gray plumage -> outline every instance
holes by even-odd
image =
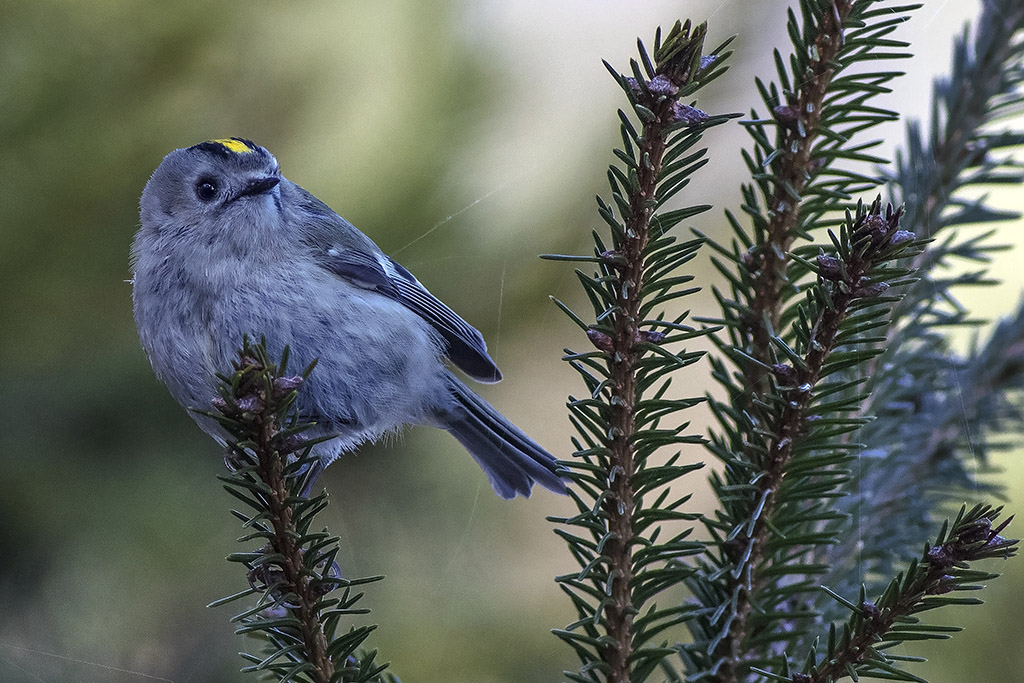
[[[147,183],[141,199],[141,225],[132,248],[134,313],[142,343],[156,372],[178,402],[189,408],[206,408],[215,394],[215,373],[227,371],[244,334],[265,336],[272,358],[289,345],[294,368],[318,359],[318,366],[299,394],[299,408],[304,417],[317,423],[317,434],[331,433],[339,436],[315,448],[323,466],[360,444],[398,430],[403,424],[428,424],[450,431],[478,462],[500,497],[528,496],[534,481],[555,492],[566,492],[553,457],[456,378],[445,366],[445,358],[475,380],[494,383],[502,378],[480,333],[427,291],[408,271],[387,256],[366,236],[305,190],[281,176],[276,159],[266,150],[245,139],[233,138],[200,144],[168,154]],[[202,428],[221,442],[225,437],[214,421],[192,413]]]

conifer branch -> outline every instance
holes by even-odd
[[[877,2],[800,0],[800,18],[792,11],[788,27],[794,50],[788,61],[776,50],[777,85],[756,84],[773,118],[747,121],[755,148],[744,156],[755,183],[743,188],[744,210],[753,219],[750,233],[729,213],[735,239],[731,247],[711,241],[711,247],[733,264],[713,260],[732,286],[731,297],[716,290],[723,318],[708,321],[725,326],[730,338],[713,337],[726,358],[712,360],[716,378],[729,390],[729,402],[711,402],[723,432],[712,435],[711,450],[726,464],[723,473],[711,477],[723,508],[705,522],[719,547],[690,587],[713,615],[693,628],[696,643],[683,653],[688,667],[721,682],[740,683],[755,662],[765,660],[798,634],[811,615],[796,608],[798,594],[810,587],[807,577],[823,571],[810,561],[809,549],[834,542],[821,526],[840,517],[821,502],[839,494],[851,450],[838,438],[864,422],[846,416],[862,399],[857,380],[842,375],[879,351],[857,347],[859,335],[879,325],[892,298],[886,288],[905,283],[906,270],[886,263],[900,253],[916,252],[913,236],[895,226],[899,213],[878,204],[847,219],[840,236],[830,234],[832,245],[795,244],[798,238],[811,241],[813,231],[834,226],[835,215],[854,193],[874,187],[881,181],[836,163],[882,162],[865,152],[876,143],[858,144],[856,135],[897,114],[867,104],[898,72],[844,73],[856,61],[902,57],[902,42],[887,38],[913,7],[879,8]],[[864,220],[888,235],[899,235],[883,254],[866,248]],[[736,364],[737,372],[727,370],[727,360]]]
[[[316,469],[312,446],[328,437],[310,440],[301,434],[312,425],[299,421],[294,402],[312,366],[299,376],[287,376],[287,349],[279,365],[270,362],[264,343],[253,345],[245,338],[232,374],[220,377],[219,398],[214,400],[214,412],[201,413],[217,422],[231,435],[225,460],[231,473],[220,477],[229,493],[254,511],[250,513],[232,511],[249,531],[240,542],[261,541],[264,545],[253,552],[233,553],[227,559],[247,566],[249,589],[210,604],[215,607],[256,594],[258,601],[231,620],[238,624],[236,634],[261,636],[266,650],[260,655],[244,653],[243,657],[253,664],[242,672],[272,673],[280,683],[291,681],[314,683],[394,682],[375,661],[376,652],[362,653],[356,651],[375,626],[354,627],[342,636],[334,636],[342,616],[365,614],[368,610],[353,607],[362,594],[352,594],[352,588],[382,578],[343,579],[335,561],[339,547],[337,538],[309,529],[316,516],[327,504],[326,492],[309,498],[307,493]],[[342,588],[340,598],[332,593]]]
[[[773,361],[772,338],[779,328],[782,309],[781,289],[786,278],[787,255],[798,232],[803,191],[814,173],[813,154],[815,144],[822,134],[820,124],[826,96],[835,72],[835,64],[844,40],[844,24],[854,4],[854,0],[836,0],[818,18],[817,31],[813,38],[813,46],[800,83],[796,83],[796,92],[787,93],[787,103],[776,106],[773,113],[778,123],[777,155],[769,166],[773,188],[771,196],[766,198],[769,220],[764,235],[758,235],[757,250],[749,256],[756,273],[748,320],[752,342],[752,357],[761,363],[749,365],[748,380],[752,392],[761,386],[764,374],[763,367]]]
[[[917,122],[908,123],[906,148],[897,152],[895,170],[888,179],[893,191],[902,201],[905,208],[904,224],[922,239],[934,237],[940,230],[1018,218],[1020,213],[993,210],[982,201],[966,201],[957,195],[965,186],[1024,182],[1022,166],[1011,158],[992,158],[996,152],[1019,143],[1024,136],[1021,131],[991,132],[986,129],[991,121],[1024,108],[1024,93],[1021,89],[1024,71],[1024,4],[1014,0],[986,0],[972,37],[967,27],[954,44],[951,74],[934,82],[932,114],[926,138]],[[911,267],[922,276],[895,308],[884,348],[898,350],[919,334],[921,317],[931,314],[931,303],[952,286],[972,283],[968,277],[947,283],[932,277],[932,270],[950,258],[975,259],[986,254],[985,244],[946,240],[929,247],[916,257]],[[888,353],[872,361],[869,376],[893,354]],[[945,321],[947,325],[963,322],[962,315]]]
[[[695,610],[687,605],[659,607],[652,600],[664,590],[680,583],[693,570],[680,560],[699,551],[703,544],[688,540],[690,529],[679,532],[662,525],[697,518],[680,509],[690,496],[673,494],[670,484],[702,464],[679,465],[680,452],[655,465],[648,460],[661,447],[700,442],[699,437],[682,434],[688,424],[659,426],[701,399],[665,399],[671,374],[695,362],[702,354],[671,351],[669,346],[702,333],[685,325],[686,313],[666,321],[663,304],[696,291],[686,286],[692,278],[674,272],[693,257],[702,241],[677,242],[668,232],[685,219],[710,208],[704,205],[662,212],[663,205],[689,182],[689,176],[706,163],[703,149],[692,151],[705,129],[725,122],[732,116],[710,116],[682,100],[724,72],[725,44],[703,55],[706,26],[676,23],[663,39],[659,30],[652,55],[639,43],[640,61],[631,62],[632,77],[609,69],[629,100],[640,129],[620,110],[623,147],[614,152],[624,165],[608,168],[613,203],[598,199],[599,213],[611,229],[610,249],[596,232],[594,256],[546,255],[548,259],[596,263],[600,271],[592,276],[576,271],[594,307],[595,322],[590,325],[560,302],[560,307],[583,328],[597,351],[569,354],[566,358],[583,377],[590,395],[582,399],[570,398],[570,414],[579,434],[573,460],[563,463],[574,485],[569,488],[580,514],[552,519],[568,528],[555,530],[564,538],[582,570],[557,578],[578,611],[580,619],[556,633],[577,651],[584,665],[578,673],[565,672],[571,680],[638,683],[648,677],[666,656],[666,647],[651,645],[652,638],[691,617]]]
[[[612,318],[613,332],[607,342],[611,380],[610,423],[612,472],[609,481],[610,495],[603,501],[611,534],[607,547],[612,579],[609,603],[605,609],[609,637],[613,641],[604,649],[604,658],[609,668],[608,682],[627,683],[630,679],[630,662],[633,652],[633,619],[636,613],[633,596],[633,555],[635,534],[632,521],[636,510],[634,485],[637,420],[636,407],[640,396],[637,387],[638,364],[646,351],[644,343],[651,343],[656,335],[641,330],[644,281],[647,271],[645,257],[652,235],[652,218],[657,205],[656,192],[662,173],[669,132],[680,124],[680,104],[676,97],[696,76],[706,28],[700,25],[671,62],[658,64],[658,71],[649,82],[633,79],[639,104],[647,110],[638,141],[636,177],[627,190],[629,208],[625,215],[625,232],[618,244],[617,258],[621,259],[617,285],[621,287],[619,309]],[[697,116],[692,109],[687,115]]]
[[[816,305],[807,307],[809,329],[803,343],[806,351],[802,356],[777,337],[772,339],[776,354],[782,350],[791,362],[772,364],[769,368],[779,389],[786,400],[774,423],[766,425],[767,442],[753,463],[761,474],[752,486],[751,498],[757,505],[744,529],[730,537],[723,547],[732,564],[744,571],[733,576],[739,589],[736,593],[735,612],[726,636],[720,640],[714,655],[720,663],[719,680],[737,683],[744,677],[737,664],[748,659],[744,641],[751,636],[749,622],[754,598],[765,586],[766,580],[755,573],[777,529],[773,524],[794,450],[807,437],[811,406],[819,390],[819,380],[835,368],[834,352],[845,321],[853,311],[871,306],[890,286],[878,274],[893,275],[892,271],[883,271],[883,265],[905,254],[914,236],[899,228],[901,213],[890,206],[883,210],[880,198],[868,209],[859,206],[855,220],[850,218],[840,237],[832,236],[838,252],[834,255],[819,254],[814,265],[820,283],[808,298]]]
[[[297,536],[293,508],[285,503],[289,493],[284,471],[286,454],[275,448],[279,429],[276,422],[273,406],[265,406],[255,413],[254,428],[258,437],[253,449],[258,458],[258,476],[267,486],[266,499],[270,521],[274,532],[270,540],[268,552],[280,557],[281,585],[277,589],[295,595],[294,611],[306,655],[313,667],[313,678],[318,683],[328,683],[334,675],[334,665],[327,653],[327,641],[318,618],[318,604],[322,588],[314,589],[314,579],[305,571],[303,551],[296,541]],[[275,390],[299,378],[283,377],[276,380]],[[258,401],[260,396],[255,393],[241,397],[241,400]]]
[[[986,158],[1000,142],[998,135],[991,138],[982,133],[987,123],[1015,109],[1020,113],[1021,97],[1019,91],[1024,43],[1021,34],[1024,29],[1024,4],[1015,0],[983,0],[981,14],[974,29],[972,42],[966,28],[956,42],[953,58],[953,70],[947,77],[936,81],[933,91],[931,130],[926,149],[921,148],[920,131],[915,123],[908,132],[913,145],[897,157],[897,171],[893,178],[906,206],[908,224],[921,238],[932,238],[939,230],[956,223],[943,215],[952,204],[957,191],[966,185],[985,181],[986,171],[992,171],[991,160]],[[936,252],[927,250],[917,257],[914,269],[921,270],[936,256]],[[982,171],[980,176],[966,173],[973,168]],[[904,307],[912,305],[914,298],[903,302]]]
[[[896,666],[900,658],[885,654],[886,650],[906,641],[947,638],[960,628],[923,625],[916,615],[931,609],[953,604],[979,604],[979,599],[944,597],[954,591],[979,590],[977,582],[992,579],[999,575],[970,569],[972,563],[993,558],[1006,559],[1016,554],[1019,540],[1003,538],[1000,534],[1013,517],[993,527],[1002,509],[980,504],[969,511],[963,507],[953,524],[945,523],[935,544],[927,545],[921,558],[910,565],[906,572],[893,580],[876,603],[867,601],[863,587],[857,605],[832,592],[833,597],[853,613],[839,634],[833,626],[829,636],[827,651],[822,662],[816,663],[812,652],[809,671],[785,676],[770,675],[773,679],[801,683],[830,683],[846,677],[875,676],[895,680],[916,681],[921,680]]]

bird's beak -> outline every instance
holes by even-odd
[[[268,177],[257,178],[250,181],[238,192],[234,195],[233,201],[245,196],[252,196],[267,193],[280,183],[280,177],[274,176],[266,176]]]

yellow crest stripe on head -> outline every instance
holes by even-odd
[[[238,139],[232,138],[220,139],[211,140],[210,142],[220,145],[235,153],[251,153],[255,151],[254,149],[244,142]]]

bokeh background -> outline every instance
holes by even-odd
[[[242,681],[228,609],[203,606],[242,587],[245,578],[222,558],[235,549],[238,530],[216,476],[222,467],[220,452],[156,382],[136,338],[131,312],[128,259],[142,186],[164,153],[205,139],[235,135],[253,138],[276,154],[285,173],[352,220],[483,332],[507,380],[481,393],[561,457],[570,452],[564,397],[580,387],[559,358],[563,347],[586,343],[546,298],[581,301],[570,267],[537,260],[537,253],[580,251],[599,222],[592,206],[617,136],[618,91],[599,61],[625,66],[638,35],[650,41],[655,27],[681,18],[710,19],[712,43],[737,33],[735,66],[700,102],[707,111],[746,111],[756,101],[753,74],[769,75],[771,46],[784,40],[785,3],[770,1],[475,0],[468,2],[133,2],[126,0],[0,0],[0,683]],[[324,480],[334,503],[321,518],[343,541],[342,568],[349,575],[387,574],[387,582],[368,586],[365,600],[382,626],[370,640],[406,682],[552,682],[576,662],[549,630],[575,618],[551,577],[574,566],[544,517],[568,511],[566,501],[540,490],[531,500],[500,501],[472,461],[446,433],[416,428],[396,442],[368,448],[332,466]],[[937,683],[1020,680],[1024,562],[1016,561],[985,595],[990,604],[947,617],[969,626],[950,646],[911,650],[942,657],[916,670]],[[977,10],[978,2],[928,2],[903,33],[918,53],[888,104],[915,117],[925,115],[930,76],[946,68],[951,37]],[[737,125],[710,134],[711,163],[680,200],[719,207],[693,224],[714,234],[725,229],[720,208],[737,206],[742,132]],[[1018,250],[993,265],[1006,285],[965,302],[990,317],[1009,311],[1024,281]],[[1012,508],[1024,509],[1020,452],[1002,456]],[[707,390],[700,365],[682,385],[692,395]],[[715,280],[705,259],[693,266],[705,284]],[[882,131],[890,151],[902,132],[892,125]],[[1005,241],[1019,242],[1020,225],[1005,225]],[[713,312],[707,296],[691,305]]]

